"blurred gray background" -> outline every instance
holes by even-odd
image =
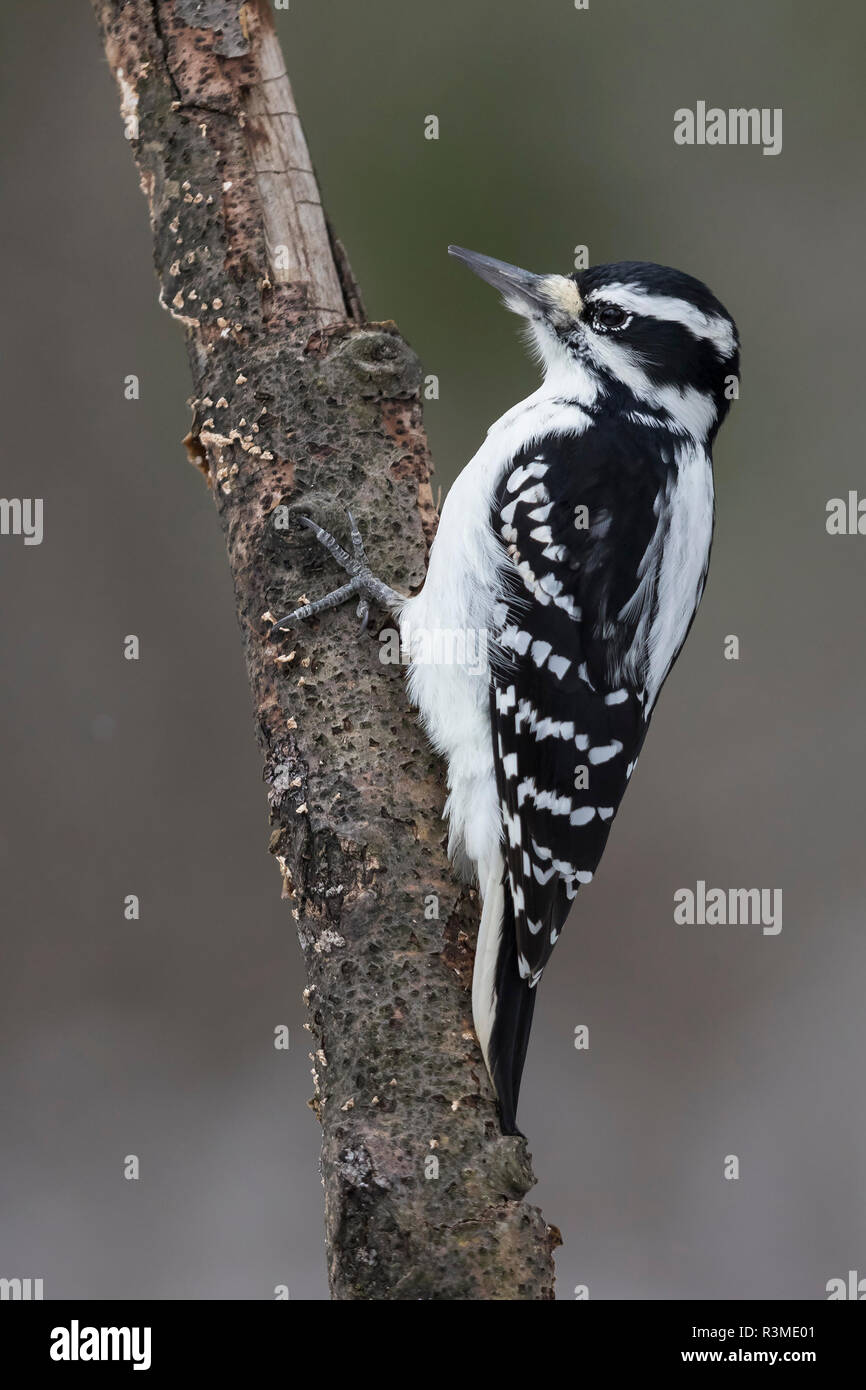
[[[866,1268],[864,1074],[864,537],[828,537],[825,503],[864,483],[861,397],[862,277],[862,6],[794,0],[595,0],[581,13],[567,0],[441,0],[432,6],[389,0],[294,0],[277,22],[329,213],[348,248],[373,318],[395,317],[442,388],[425,413],[444,489],[497,416],[536,385],[536,374],[496,296],[444,255],[450,240],[541,271],[571,269],[574,246],[586,243],[592,260],[659,259],[705,278],[738,319],[744,345],[742,394],[716,448],[717,528],[708,593],[666,693],[595,885],[583,894],[542,988],[520,1110],[540,1180],[534,1196],[561,1230],[559,1297],[586,1283],[593,1298],[822,1298],[827,1279]],[[207,488],[183,455],[189,381],[180,329],[157,305],[146,212],[88,3],[5,1],[2,10],[3,339],[2,496],[45,498],[44,544],[0,536],[2,679],[0,1276],[43,1277],[46,1297],[268,1298],[285,1282],[294,1298],[325,1299],[317,1124],[310,1111],[301,954],[267,846],[266,806],[223,546]],[[697,102],[784,109],[784,149],[676,147],[672,113]],[[694,883],[784,890],[784,930],[675,925],[672,893]],[[124,921],[125,894],[141,895],[141,921]],[[123,660],[125,634],[140,635],[141,661]],[[141,1181],[123,1180],[124,1155],[140,1157]],[[277,1023],[290,1025],[291,1051],[272,1048]],[[439,142],[422,138],[425,115],[440,116]],[[140,376],[141,400],[124,400],[126,374]],[[740,636],[740,661],[723,659],[726,635]],[[576,1025],[590,1026],[590,1051],[574,1050]],[[740,1157],[740,1181],[722,1177],[727,1154]]]

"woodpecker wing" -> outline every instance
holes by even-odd
[[[507,594],[497,610],[497,658],[492,662],[491,709],[495,764],[502,814],[506,878],[513,909],[519,975],[530,987],[537,983],[580,885],[589,882],[603,853],[607,837],[646,732],[644,681],[650,620],[656,604],[664,520],[662,501],[674,464],[672,455],[641,429],[624,430],[621,420],[614,429],[598,423],[581,435],[548,437],[516,458],[494,498],[492,524],[506,551]]]

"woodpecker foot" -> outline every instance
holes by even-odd
[[[303,605],[273,624],[272,632],[282,631],[294,624],[339,606],[354,596],[358,596],[357,616],[361,619],[361,632],[368,624],[370,602],[376,602],[390,609],[404,602],[405,597],[378,579],[370,570],[361,536],[352,513],[348,511],[353,556],[349,555],[332,535],[308,517],[302,516],[298,518],[305,527],[313,532],[317,540],[351,577],[348,582],[320,599]]]

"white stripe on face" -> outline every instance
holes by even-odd
[[[616,334],[598,334],[587,328],[586,340],[595,362],[628,387],[634,395],[667,412],[671,419],[687,433],[699,440],[705,439],[716,420],[717,410],[712,396],[701,392],[690,386],[678,387],[674,385],[662,386],[654,384],[647,375],[637,354],[617,339]]]
[[[586,298],[587,305],[597,301],[610,302],[628,311],[666,321],[676,322],[698,338],[710,341],[721,359],[725,360],[733,355],[736,343],[732,326],[728,320],[718,315],[705,314],[687,301],[676,297],[652,294],[640,288],[616,282],[592,291]]]

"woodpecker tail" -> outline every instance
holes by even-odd
[[[519,975],[514,914],[502,856],[498,853],[488,875],[473,972],[473,1020],[485,1062],[499,1100],[503,1134],[521,1134],[516,1124],[516,1112],[521,1080],[531,1027],[536,991]]]

